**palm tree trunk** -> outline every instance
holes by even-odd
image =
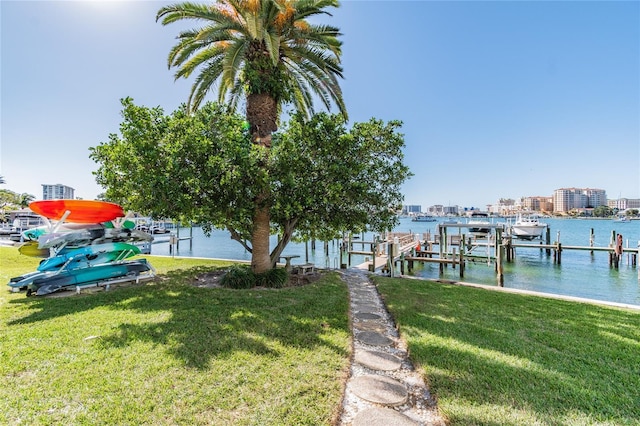
[[[260,167],[266,168],[268,161],[268,151],[271,146],[272,133],[278,129],[276,123],[278,115],[277,103],[273,96],[266,93],[247,95],[247,105],[246,116],[250,126],[252,142],[265,148],[263,161]],[[263,273],[275,266],[275,261],[271,261],[269,244],[270,232],[270,195],[268,186],[256,198],[253,220],[252,241],[252,255],[251,266],[254,273]]]
[[[251,266],[254,273],[262,273],[272,268],[272,264],[270,256],[269,237],[270,239],[270,210],[269,206],[261,206],[258,204],[254,213],[252,237],[252,253]]]

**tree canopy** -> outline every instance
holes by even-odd
[[[307,120],[303,113],[294,114],[282,131],[274,135],[274,143],[264,164],[264,149],[250,142],[250,135],[243,127],[243,118],[220,104],[208,103],[190,115],[185,105],[167,116],[160,107],[152,108],[135,105],[131,98],[122,99],[123,117],[119,134],[109,134],[109,140],[91,149],[91,157],[100,166],[94,173],[99,184],[106,188],[106,197],[129,209],[154,216],[194,221],[203,224],[205,229],[218,228],[229,230],[234,239],[252,251],[252,220],[259,193],[270,192],[272,232],[281,234],[280,244],[272,250],[270,257],[273,265],[292,237],[330,239],[344,231],[383,230],[392,228],[396,220],[396,213],[402,202],[400,186],[411,174],[403,162],[404,137],[399,133],[400,121],[383,122],[374,118],[364,123],[356,123],[348,131],[342,116],[322,113]]]

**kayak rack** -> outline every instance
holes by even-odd
[[[75,287],[76,294],[80,294],[83,289],[91,288],[104,287],[105,291],[109,291],[112,284],[113,285],[118,284],[126,282],[134,282],[138,284],[143,281],[146,281],[155,277],[155,270],[152,266],[151,273],[139,274],[134,277],[130,276],[126,276],[90,283],[85,283],[77,285]]]

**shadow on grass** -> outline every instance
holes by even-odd
[[[213,270],[209,268],[196,267],[162,274],[152,283],[118,288],[108,292],[58,298],[28,298],[11,301],[28,305],[29,315],[12,321],[8,325],[32,324],[96,309],[106,309],[105,321],[121,321],[109,334],[101,336],[100,344],[109,347],[123,348],[136,341],[145,341],[165,346],[170,354],[192,368],[205,368],[213,357],[224,357],[238,351],[260,354],[276,354],[279,346],[307,349],[324,345],[342,356],[348,356],[344,348],[331,344],[326,337],[328,332],[338,331],[348,333],[348,299],[345,286],[337,276],[329,275],[317,283],[308,286],[275,290],[269,289],[239,290],[199,288],[191,284],[197,275]],[[126,315],[114,314],[112,319],[108,311],[123,311]]]
[[[640,387],[640,313],[585,304],[491,292],[483,290],[423,282],[407,282],[399,286],[390,281],[380,280],[380,287],[388,306],[408,343],[413,359],[423,366],[439,402],[451,406],[446,409],[452,424],[492,424],[509,425],[523,424],[522,412],[529,417],[524,423],[533,421],[542,424],[638,424]]]

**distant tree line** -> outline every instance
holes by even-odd
[[[0,189],[0,222],[6,222],[8,219],[8,211],[15,210],[28,207],[31,201],[35,199],[34,195],[26,193],[19,193],[6,189]],[[5,184],[6,182],[3,176],[0,176],[0,184]]]

